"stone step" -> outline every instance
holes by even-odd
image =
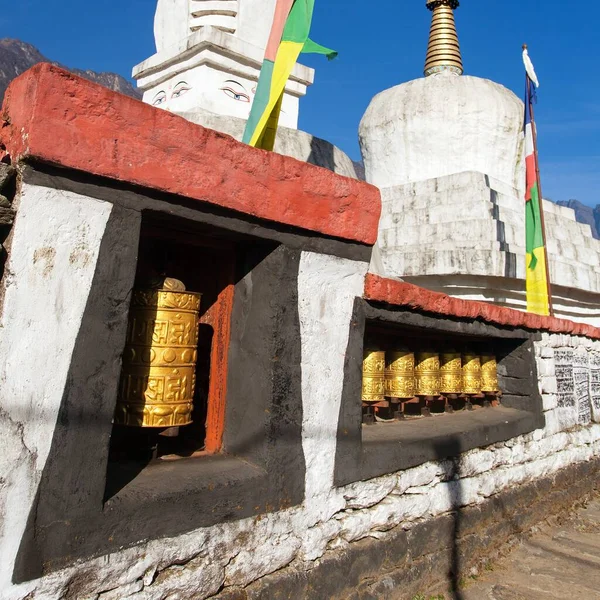
[[[437,248],[430,249],[419,247],[412,247],[410,251],[406,252],[402,249],[381,252],[381,257],[387,276],[410,277],[432,275],[452,275],[463,274],[502,277],[506,276],[506,265],[509,257],[498,249],[483,249],[465,248],[449,250],[441,250]],[[524,261],[521,261],[520,273],[517,262],[517,277],[525,278]]]
[[[514,272],[510,275],[525,279],[525,249],[521,246],[510,247],[510,253],[500,250],[499,243],[493,242],[486,247],[459,247],[452,242],[440,242],[425,246],[420,244],[396,247],[389,247],[381,251],[382,261],[394,276],[447,275],[461,274],[506,277],[506,264],[510,264]],[[596,292],[600,292],[600,267],[567,260],[560,256],[550,253],[549,257],[551,276],[552,280],[563,286]],[[516,260],[516,273],[514,273],[515,264]]]
[[[436,206],[434,210],[430,207],[415,208],[399,211],[395,209],[390,211],[388,206],[384,205],[379,229],[388,229],[399,226],[419,226],[428,224],[447,223],[455,223],[459,220],[463,221],[492,219],[493,206],[491,202],[478,199],[470,199],[459,205]]]
[[[428,223],[420,225],[396,227],[380,230],[380,246],[399,246],[417,244],[428,244],[442,242],[454,242],[459,248],[464,242],[471,246],[473,241],[479,241],[482,248],[488,248],[490,243],[504,241],[498,239],[498,224],[490,217],[482,219],[456,221],[451,224],[447,223]],[[505,240],[515,240],[525,236],[522,229],[517,230],[512,225],[507,224],[504,228]]]

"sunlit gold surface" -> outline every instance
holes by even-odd
[[[461,353],[451,351],[440,354],[440,375],[441,383],[440,388],[442,394],[461,394],[463,390],[462,365]]]
[[[123,364],[117,408],[115,414],[115,424],[151,428],[183,426],[191,423],[195,382],[195,367],[197,359],[198,327],[201,294],[166,290],[134,290],[131,305],[127,340],[123,358]],[[168,287],[172,289],[176,286],[169,282]]]
[[[458,75],[463,75],[463,66],[459,42],[455,24],[454,11],[459,5],[458,0],[429,0],[426,6],[433,11],[424,75],[429,76],[444,71],[449,71]]]
[[[416,395],[423,396],[436,396],[440,394],[440,363],[439,354],[434,352],[421,352],[416,354],[415,377]]]
[[[497,364],[496,357],[492,355],[481,355],[482,392],[495,392],[499,391],[498,377],[497,372]]]
[[[400,350],[386,353],[385,388],[386,396],[394,398],[406,399],[414,397],[415,393],[415,354],[407,350]]]
[[[363,369],[362,394],[362,400],[365,402],[380,402],[385,400],[385,352],[376,350],[366,350],[364,354]]]
[[[466,353],[462,355],[463,375],[463,392],[466,394],[480,394],[482,391],[481,364],[480,357],[472,353]]]

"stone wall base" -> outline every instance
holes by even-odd
[[[530,531],[534,526],[552,516],[572,509],[588,495],[600,489],[600,457],[589,462],[573,465],[550,476],[503,491],[480,505],[465,507],[452,514],[445,515],[417,525],[406,531],[401,526],[382,534],[379,539],[371,538],[352,543],[344,548],[331,550],[309,570],[289,567],[259,580],[244,589],[226,588],[213,598],[220,600],[324,600],[411,600],[417,593],[437,587],[457,588],[461,579],[467,576],[473,567],[496,557],[520,536]]]

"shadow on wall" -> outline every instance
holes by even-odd
[[[0,281],[4,274],[4,268],[8,255],[3,245],[10,233],[14,217],[14,210],[12,207],[12,201],[16,193],[16,170],[8,164],[0,162]]]
[[[335,158],[334,154],[335,150],[333,144],[315,137],[311,137],[310,145],[311,149],[307,162],[314,165],[323,167],[332,171],[335,172]]]
[[[449,489],[450,499],[453,510],[451,514],[453,519],[449,561],[449,570],[447,574],[447,580],[450,585],[450,591],[452,600],[464,600],[464,596],[460,590],[460,583],[463,564],[459,542],[461,535],[462,518],[461,508],[463,504],[463,499],[462,480],[459,478],[450,483]],[[451,437],[446,440],[434,445],[434,449],[438,461],[446,460],[450,457],[454,457],[454,472],[460,474],[460,466],[461,446],[459,437]]]

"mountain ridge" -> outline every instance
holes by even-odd
[[[64,68],[73,73],[111,89],[141,100],[141,93],[133,87],[131,83],[121,76],[115,73],[76,69],[67,67],[46,57],[36,48],[32,45],[16,39],[8,38],[1,38],[0,43],[0,106],[6,90],[12,80],[35,65],[41,62],[48,62]]]

